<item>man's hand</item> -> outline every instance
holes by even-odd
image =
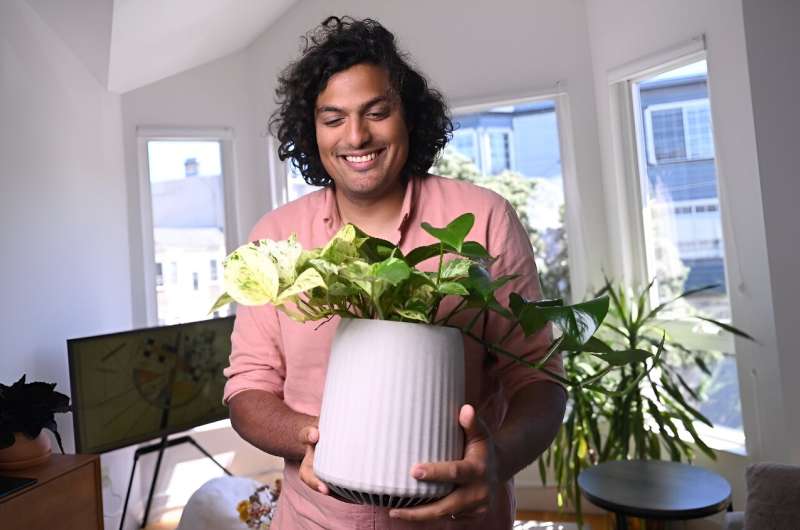
[[[308,426],[301,429],[299,436],[301,442],[305,447],[305,453],[300,465],[299,474],[302,481],[311,488],[325,495],[329,495],[329,488],[314,474],[313,467],[315,447],[319,439],[319,430],[313,426]]]
[[[412,521],[423,521],[446,518],[481,518],[487,513],[493,501],[493,496],[498,480],[494,444],[487,428],[480,420],[472,406],[466,404],[460,409],[459,422],[465,432],[465,453],[462,460],[436,463],[416,464],[411,471],[412,476],[419,480],[456,483],[456,489],[444,498],[424,506],[406,509],[394,509],[390,511],[390,517]]]

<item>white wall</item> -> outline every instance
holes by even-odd
[[[796,274],[800,267],[800,252],[797,235],[798,221],[797,199],[800,195],[800,180],[797,173],[800,162],[800,151],[797,147],[797,125],[800,121],[800,106],[797,101],[800,85],[800,35],[796,29],[800,18],[800,3],[783,0],[743,0],[743,10],[758,156],[758,174],[760,182],[770,274],[763,277],[771,282],[773,301],[773,316],[779,354],[781,401],[785,406],[784,414],[778,419],[784,426],[782,434],[789,443],[788,461],[800,465],[800,415],[796,407],[800,400],[800,387],[797,383],[797,376],[800,372],[800,314],[797,310],[797,302],[800,298],[800,283]]]
[[[4,278],[2,316],[4,355],[0,370],[4,382],[27,371],[28,377],[57,382],[59,390],[70,391],[65,339],[126,328],[131,323],[127,215],[122,158],[120,98],[108,93],[29,6],[20,0],[0,3],[0,39],[3,81],[0,85],[0,185],[0,206],[3,258],[0,262],[0,277]],[[65,439],[71,439],[71,429],[64,425]]]
[[[0,381],[9,384],[25,372],[30,380],[57,382],[57,390],[70,394],[66,346],[66,339],[126,329],[131,325],[131,308],[126,196],[122,152],[120,98],[107,92],[85,65],[28,4],[20,0],[0,1],[0,218],[0,276],[3,280],[0,325],[3,347]],[[58,415],[58,425],[68,451],[73,450],[71,415]],[[128,457],[122,457],[113,471],[125,476]]]

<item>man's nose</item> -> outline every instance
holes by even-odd
[[[348,141],[353,148],[358,148],[368,144],[371,138],[368,124],[366,119],[361,118],[356,118],[349,121],[347,133]]]

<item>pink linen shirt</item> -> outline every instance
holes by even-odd
[[[332,339],[338,324],[338,317],[319,327],[319,322],[297,323],[271,306],[238,306],[233,334],[230,366],[224,372],[228,379],[223,396],[226,402],[238,393],[252,389],[264,390],[281,397],[288,406],[298,412],[318,417]],[[512,207],[496,193],[469,183],[431,175],[424,178],[411,178],[406,187],[400,223],[392,241],[405,253],[416,247],[436,242],[419,226],[423,221],[442,227],[466,211],[475,214],[475,224],[467,239],[481,242],[497,260],[491,266],[492,277],[513,273],[519,276],[497,292],[497,300],[506,306],[510,292],[517,292],[529,299],[541,298],[540,288],[531,244]],[[512,527],[515,504],[512,481],[498,486],[493,508],[482,522],[468,519],[415,523],[389,519],[387,509],[345,503],[319,493],[303,484],[298,475],[299,462],[286,460],[283,487],[273,528],[277,530],[362,530],[459,529],[504,530]],[[510,398],[522,387],[536,381],[549,379],[543,373],[528,368],[505,357],[496,357],[475,341],[465,337],[466,398],[493,433],[501,426]],[[323,188],[266,214],[251,231],[250,239],[285,239],[294,233],[304,248],[322,247],[342,225],[332,188]],[[551,337],[549,328],[526,339],[518,329],[503,345],[507,349],[534,362],[544,355]],[[478,323],[477,333],[497,343],[508,331],[509,323],[493,312]],[[547,367],[558,374],[564,372],[560,358],[552,356]],[[452,319],[451,324],[465,326],[471,315],[467,311]],[[439,261],[435,258],[419,265],[423,270],[435,270]],[[440,314],[454,307],[454,301],[444,300]]]

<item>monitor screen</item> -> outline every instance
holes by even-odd
[[[222,402],[225,379],[222,372],[227,365],[231,347],[230,339],[234,316],[223,318],[68,340],[68,349],[76,449],[77,453],[99,453],[150,440],[226,418],[229,412]]]

